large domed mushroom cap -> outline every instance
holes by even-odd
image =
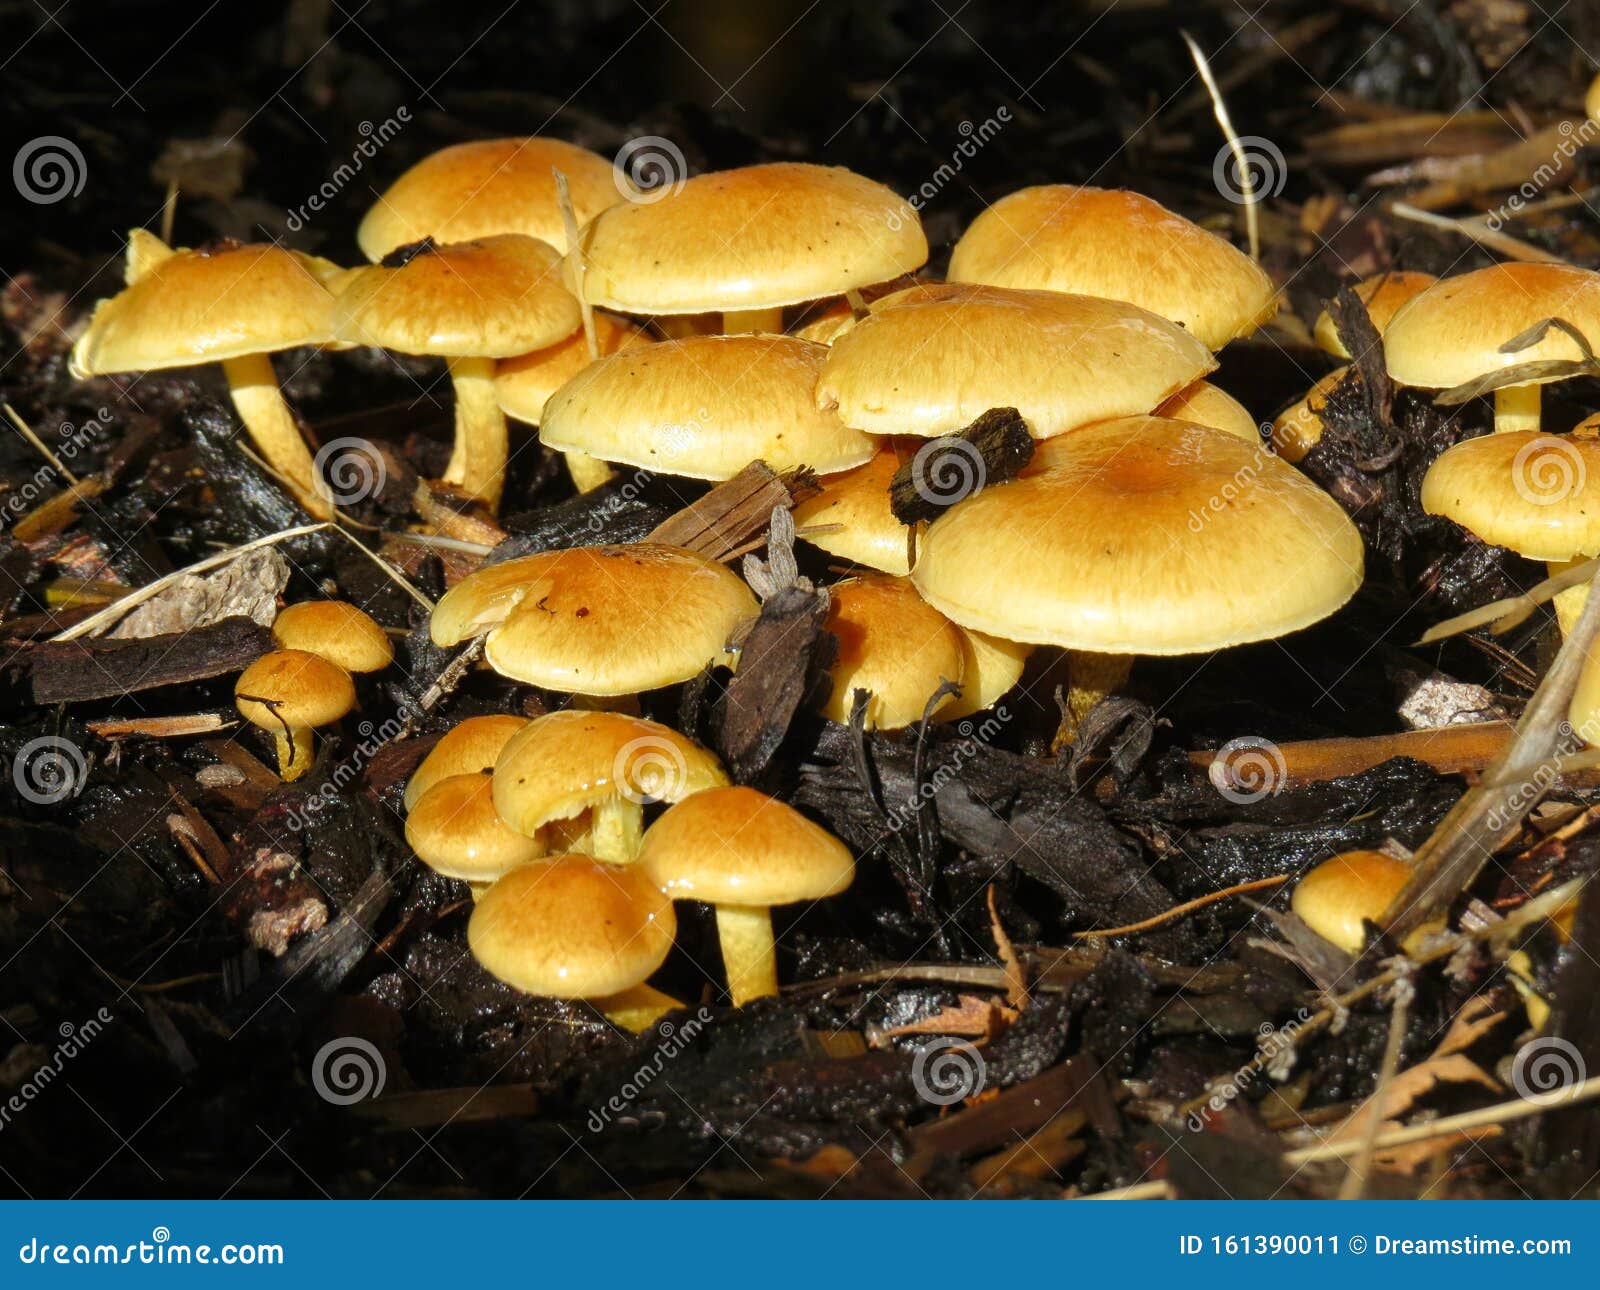
[[[1230,243],[1143,195],[1130,191],[1066,185],[1046,185],[1023,189],[997,201],[975,220],[952,251],[949,280],[1084,294],[1134,303],[1182,326],[1213,351],[1269,321],[1277,310],[1276,289],[1261,268]]]
[[[1293,468],[1223,430],[1153,417],[1134,417],[1089,426],[1044,443],[1020,479],[988,488],[951,508],[929,527],[912,578],[926,600],[960,625],[1007,639],[1100,653],[1143,655],[1195,653],[1284,635],[1324,618],[1348,600],[1362,581],[1363,549],[1359,534],[1336,502]]]

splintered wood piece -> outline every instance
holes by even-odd
[[[732,478],[715,486],[705,495],[669,517],[648,534],[647,541],[690,549],[714,560],[726,562],[762,546],[774,508],[788,509],[818,491],[813,473],[804,469],[779,475],[763,462],[755,461]]]
[[[237,720],[216,711],[180,715],[90,720],[85,723],[88,729],[101,738],[112,740],[138,737],[159,739],[187,737],[218,732],[238,724]]]
[[[1368,737],[1345,737],[1277,744],[1274,759],[1282,763],[1277,777],[1284,788],[1357,774],[1400,756],[1423,762],[1443,774],[1479,774],[1509,745],[1514,729],[1510,722],[1496,721],[1447,726],[1434,729]],[[1222,759],[1216,751],[1190,752],[1190,764],[1205,771],[1219,791],[1249,792],[1260,788],[1263,752],[1273,752],[1253,742]]]
[[[890,507],[896,518],[908,526],[935,519],[951,506],[977,493],[984,487],[1012,479],[1032,459],[1036,445],[1028,426],[1016,408],[995,408],[984,413],[960,433],[930,440],[919,448],[913,458],[898,468],[890,483]]]
[[[29,676],[33,701],[39,704],[100,700],[240,672],[272,647],[269,631],[247,618],[235,617],[188,631],[134,639],[51,641],[27,648],[20,662]]]

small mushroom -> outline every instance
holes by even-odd
[[[316,654],[353,673],[364,673],[382,670],[393,661],[393,646],[383,628],[371,617],[355,605],[338,601],[308,601],[285,607],[273,622],[272,631],[274,643],[283,649],[301,650]]]
[[[73,347],[69,366],[76,377],[127,373],[219,362],[241,421],[268,464],[287,482],[299,502],[318,519],[330,519],[333,510],[297,421],[284,400],[268,355],[273,351],[332,342],[332,298],[325,283],[339,271],[331,263],[271,245],[224,244],[215,249],[175,250],[142,229],[129,233],[126,288],[116,296],[98,302],[86,330]]]
[[[640,544],[550,550],[488,566],[464,578],[438,602],[429,625],[434,643],[447,648],[485,631],[485,659],[498,673],[525,683],[584,696],[626,696],[685,681],[725,658],[734,628],[760,611],[751,590],[729,568],[693,552],[665,545]]]
[[[1365,307],[1373,327],[1381,337],[1400,308],[1438,280],[1433,275],[1414,271],[1393,270],[1362,279],[1351,288]],[[1338,358],[1348,360],[1351,356],[1340,337],[1331,314],[1324,309],[1315,320],[1313,338],[1318,347]]]
[[[556,250],[544,242],[518,234],[504,234],[470,242],[436,245],[427,242],[396,260],[346,271],[335,282],[333,333],[343,342],[446,358],[454,389],[456,433],[454,447],[444,478],[496,508],[503,488],[508,448],[507,429],[494,384],[494,360],[528,352],[572,334],[581,323],[578,302],[560,285]]]
[[[405,826],[406,841],[418,857],[435,872],[473,884],[489,883],[519,864],[544,856],[546,849],[540,838],[527,836],[510,829],[495,810],[489,773],[451,775],[438,781],[421,794],[409,810]]]
[[[821,478],[819,493],[800,502],[793,511],[798,537],[836,557],[895,575],[909,574],[909,528],[894,515],[890,503],[890,484],[903,462],[911,461],[927,441],[908,437],[884,439],[873,457],[859,466]]]
[[[1283,411],[1274,421],[1271,434],[1273,447],[1278,456],[1292,463],[1299,463],[1321,439],[1324,427],[1321,415],[1328,395],[1350,370],[1346,365],[1334,369],[1317,380],[1302,398]]]
[[[778,472],[807,467],[826,474],[866,462],[877,446],[867,435],[846,426],[831,410],[819,409],[812,394],[828,350],[787,335],[690,336],[624,352],[591,363],[552,395],[542,412],[541,439],[546,446],[674,475],[711,480],[729,479],[758,458]]]
[[[311,652],[288,649],[270,652],[252,663],[240,676],[235,687],[236,708],[248,722],[273,734],[282,778],[286,781],[298,779],[313,763],[312,729],[336,722],[352,710],[357,702],[351,676],[345,669]]]
[[[849,722],[856,690],[870,694],[865,715],[865,729],[899,730],[921,721],[931,698],[944,682],[963,684],[969,644],[962,630],[925,602],[907,580],[874,573],[853,578],[830,587],[826,628],[838,641],[836,656],[828,672],[833,686],[820,711],[829,719],[842,724]],[[934,708],[935,714],[952,702],[952,694],[945,694]]]
[[[412,810],[421,796],[437,783],[449,777],[491,771],[501,751],[512,736],[528,724],[528,718],[510,715],[487,715],[464,719],[442,736],[415,770],[404,791],[403,803],[408,812]]]
[[[644,985],[645,981],[666,959],[677,931],[671,900],[635,868],[611,865],[585,855],[567,854],[532,860],[509,870],[478,896],[467,929],[468,944],[475,958],[488,972],[520,991],[561,999],[588,1000],[619,1023],[637,1030],[677,1002]]]
[[[669,808],[646,832],[638,868],[671,898],[702,901],[713,905],[730,993],[736,1006],[779,992],[771,907],[823,899],[843,892],[852,883],[856,864],[848,848],[838,839],[785,804],[747,787],[734,786],[703,790]]]
[[[1143,195],[1131,191],[1059,184],[1025,188],[993,202],[970,226],[952,250],[948,280],[1020,289],[1071,293],[1129,302],[1179,325],[1212,351],[1268,322],[1277,311],[1277,291],[1264,271],[1232,244]]]
[[[1583,346],[1563,328],[1550,324],[1534,342],[1510,353],[1502,347],[1556,317],[1588,339],[1591,349],[1600,341],[1600,273],[1565,265],[1519,262],[1498,264],[1436,282],[1412,298],[1395,314],[1383,336],[1389,374],[1401,384],[1428,389],[1454,388],[1526,364],[1553,361],[1575,362],[1586,358]],[[1541,384],[1568,377],[1553,374],[1494,390],[1494,424],[1496,433],[1539,430],[1541,418]]]
[[[572,709],[535,718],[507,742],[495,764],[493,793],[496,809],[511,828],[530,837],[545,831],[552,844],[619,864],[635,860],[643,831],[644,806],[651,803],[677,801],[702,789],[727,783],[726,774],[713,755],[670,728],[644,719],[611,712]]]
[[[1291,910],[1322,938],[1348,953],[1358,954],[1366,944],[1368,924],[1380,920],[1412,876],[1411,864],[1378,850],[1359,850],[1340,854],[1318,864],[1298,880],[1291,898]],[[1412,933],[1406,943],[1408,949],[1418,944],[1423,936],[1436,930],[1441,924],[1434,921]]]
[[[656,316],[721,312],[724,332],[782,332],[782,308],[888,281],[918,268],[927,260],[928,248],[916,210],[884,186],[842,167],[777,162],[692,176],[656,200],[620,203],[597,216],[583,233],[584,293],[589,302],[626,313]]]
[[[1208,381],[1199,379],[1156,407],[1154,415],[1209,426],[1226,431],[1253,444],[1262,443],[1261,431],[1251,413],[1236,399]]]

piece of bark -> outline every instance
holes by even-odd
[[[273,548],[265,547],[246,552],[217,570],[202,575],[184,574],[149,600],[132,610],[107,635],[107,639],[139,639],[184,632],[234,617],[244,617],[270,629],[277,612],[277,599],[287,585],[291,571],[287,561]]]
[[[102,739],[113,740],[138,737],[158,739],[190,737],[202,734],[215,733],[238,724],[237,719],[219,712],[201,712],[179,715],[91,720],[84,722],[87,728]]]
[[[907,526],[935,519],[951,506],[976,494],[985,487],[1012,479],[1031,461],[1036,445],[1026,422],[1016,408],[995,408],[984,413],[962,432],[930,440],[920,447],[912,459],[899,467],[890,483],[890,506],[895,517]]]
[[[813,473],[804,469],[780,475],[758,460],[659,524],[648,536],[648,541],[690,549],[716,561],[729,561],[763,545],[774,508],[788,509],[817,491]]]
[[[99,700],[241,672],[272,647],[268,630],[247,618],[236,617],[193,630],[129,640],[79,640],[45,643],[28,648],[21,662],[29,679],[33,701],[39,704]]]

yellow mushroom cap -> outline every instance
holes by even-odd
[[[494,976],[521,991],[558,998],[603,998],[638,985],[660,966],[671,949],[677,928],[671,901],[633,866],[617,866],[575,854],[533,860],[508,871],[478,897],[468,925],[468,942],[475,959]]]
[[[72,349],[71,368],[76,377],[170,368],[325,343],[332,339],[332,296],[313,270],[311,258],[270,245],[247,245],[217,250],[190,250],[143,258],[136,278],[120,293],[97,304],[88,327]]]
[[[961,694],[953,698],[937,715],[939,721],[952,721],[989,708],[1013,689],[1020,679],[1034,647],[962,628],[961,632],[965,649]]]
[[[1381,337],[1385,333],[1396,312],[1411,299],[1438,280],[1434,275],[1414,271],[1394,270],[1369,277],[1355,284],[1353,291],[1366,307],[1370,321]],[[1314,324],[1313,338],[1318,347],[1337,357],[1347,359],[1351,356],[1339,336],[1331,314],[1325,309],[1318,316]]]
[[[437,781],[418,798],[406,817],[405,832],[407,843],[426,865],[444,876],[475,883],[494,880],[513,867],[544,855],[545,847],[539,839],[512,831],[494,808],[490,775],[478,773],[448,776]]]
[[[960,629],[924,601],[908,580],[877,574],[867,574],[829,587],[830,607],[825,626],[838,640],[838,652],[829,672],[833,684],[830,696],[821,709],[824,716],[839,723],[848,723],[856,688],[872,692],[865,718],[866,729],[900,729],[920,721],[930,698],[944,680],[962,683],[968,646]],[[952,701],[947,694],[935,709],[936,713]]]
[[[1290,406],[1274,420],[1271,438],[1274,449],[1279,456],[1290,462],[1300,462],[1321,439],[1324,427],[1321,414],[1328,395],[1351,369],[1346,365],[1334,369],[1317,380],[1302,399]]]
[[[384,629],[370,616],[352,603],[338,601],[308,601],[288,606],[279,613],[272,626],[273,641],[281,648],[302,650],[319,655],[350,672],[361,673],[381,670],[393,662],[393,646]]]
[[[267,653],[246,668],[235,684],[237,710],[254,726],[282,735],[288,729],[317,727],[337,721],[354,708],[356,700],[353,682],[347,670],[313,653],[289,648]]]
[[[1184,327],[1203,344],[1213,350],[1267,322],[1277,310],[1274,285],[1261,268],[1231,244],[1145,196],[1130,191],[1066,185],[1047,185],[1022,189],[995,202],[976,219],[952,251],[949,280],[1081,294],[1131,302]]]
[[[694,336],[619,353],[590,364],[548,399],[540,436],[546,446],[681,476],[719,480],[731,477],[758,458],[779,472],[804,465],[821,472],[837,471],[865,462],[874,450],[872,439],[842,423],[832,411],[819,411],[812,394],[828,349],[789,336],[748,334],[727,336]]]
[[[518,234],[504,234],[470,242],[445,244],[421,251],[398,268],[376,264],[347,270],[335,282],[334,331],[338,340],[414,354],[488,358],[510,357],[540,348],[572,333],[582,322],[578,303],[560,282],[558,253],[544,242]]]
[[[962,626],[1014,640],[1120,654],[1184,654],[1281,636],[1320,620],[1347,601],[1361,583],[1363,552],[1361,537],[1337,503],[1293,468],[1223,430],[1151,417],[1135,417],[1089,426],[1043,444],[1020,479],[986,489],[946,511],[925,533],[913,579],[926,600]]]
[[[440,242],[464,242],[503,233],[517,233],[540,239],[565,253],[566,237],[553,171],[558,168],[568,179],[575,215],[580,226],[623,197],[611,162],[592,152],[560,140],[534,136],[483,140],[451,146],[434,153],[409,169],[380,197],[361,222],[356,240],[368,260],[378,261],[397,248],[431,237]]]
[[[553,550],[507,561],[470,574],[440,600],[431,619],[432,639],[441,646],[454,645],[488,627],[484,657],[495,670],[513,679],[561,691],[597,696],[635,693],[687,680],[724,657],[735,626],[760,612],[750,589],[730,569],[695,552],[654,543]]]
[[[645,833],[638,861],[639,869],[672,899],[766,907],[825,898],[844,892],[853,881],[855,865],[851,852],[839,839],[784,803],[748,787],[732,786],[703,790],[669,808]]]
[[[663,197],[614,206],[597,217],[583,233],[585,296],[595,304],[629,313],[665,315],[779,307],[885,281],[922,266],[929,252],[916,211],[886,187],[841,167],[775,162],[692,177]]]
[[[1585,435],[1558,436],[1535,431],[1515,431],[1467,440],[1450,447],[1435,460],[1424,479],[1420,500],[1426,513],[1447,516],[1486,542],[1538,560],[1563,561],[1600,553],[1600,441]]]
[[[1503,369],[1543,360],[1579,361],[1585,355],[1571,336],[1552,326],[1537,343],[1513,353],[1502,353],[1498,347],[1553,315],[1569,322],[1594,343],[1600,340],[1600,274],[1564,265],[1520,262],[1494,265],[1459,276],[1441,279],[1411,299],[1394,315],[1383,335],[1388,371],[1399,383],[1424,388],[1450,388]],[[1541,384],[1564,377],[1531,378],[1527,384]]]
[[[829,554],[901,577],[909,573],[909,528],[892,513],[889,490],[894,474],[904,462],[911,461],[927,441],[916,439],[895,440],[884,440],[875,455],[862,465],[820,479],[820,492],[797,505],[793,511],[799,537]]]
[[[642,718],[604,711],[564,710],[537,717],[508,741],[494,767],[494,802],[500,814],[513,829],[531,836],[547,822],[570,819],[608,800],[623,799],[637,803],[674,802],[700,790],[725,784],[727,777],[714,755],[670,728]]]
[[[828,348],[816,389],[817,406],[836,410],[844,423],[875,434],[940,435],[960,431],[992,407],[1017,407],[1037,438],[1048,438],[1091,422],[1147,411],[1217,366],[1207,347],[1166,320],[1129,303],[1087,296],[950,283],[913,286],[877,301],[867,316]]]
[[[1182,389],[1155,409],[1155,415],[1169,419],[1187,421],[1220,429],[1254,444],[1262,443],[1260,431],[1250,412],[1232,396],[1208,381],[1199,380]]]
[[[841,335],[854,327],[856,321],[855,310],[848,300],[842,298],[836,300],[810,320],[793,330],[793,334],[799,338],[826,345],[830,345]]]
[[[1359,953],[1366,940],[1364,922],[1379,920],[1405,886],[1411,874],[1411,865],[1386,853],[1373,850],[1360,850],[1337,855],[1317,865],[1297,882],[1291,900],[1292,910],[1316,933],[1347,953]]]
[[[504,746],[512,736],[528,724],[528,718],[510,715],[487,715],[468,718],[460,722],[439,739],[413,773],[404,793],[404,805],[409,812],[426,791],[445,778],[491,770]]]
[[[504,413],[530,425],[539,425],[545,404],[556,390],[591,364],[586,336],[581,328],[564,338],[532,352],[501,360],[497,366],[495,379],[498,401]],[[597,347],[601,358],[652,342],[648,333],[630,323],[603,312],[595,312],[594,319]]]

